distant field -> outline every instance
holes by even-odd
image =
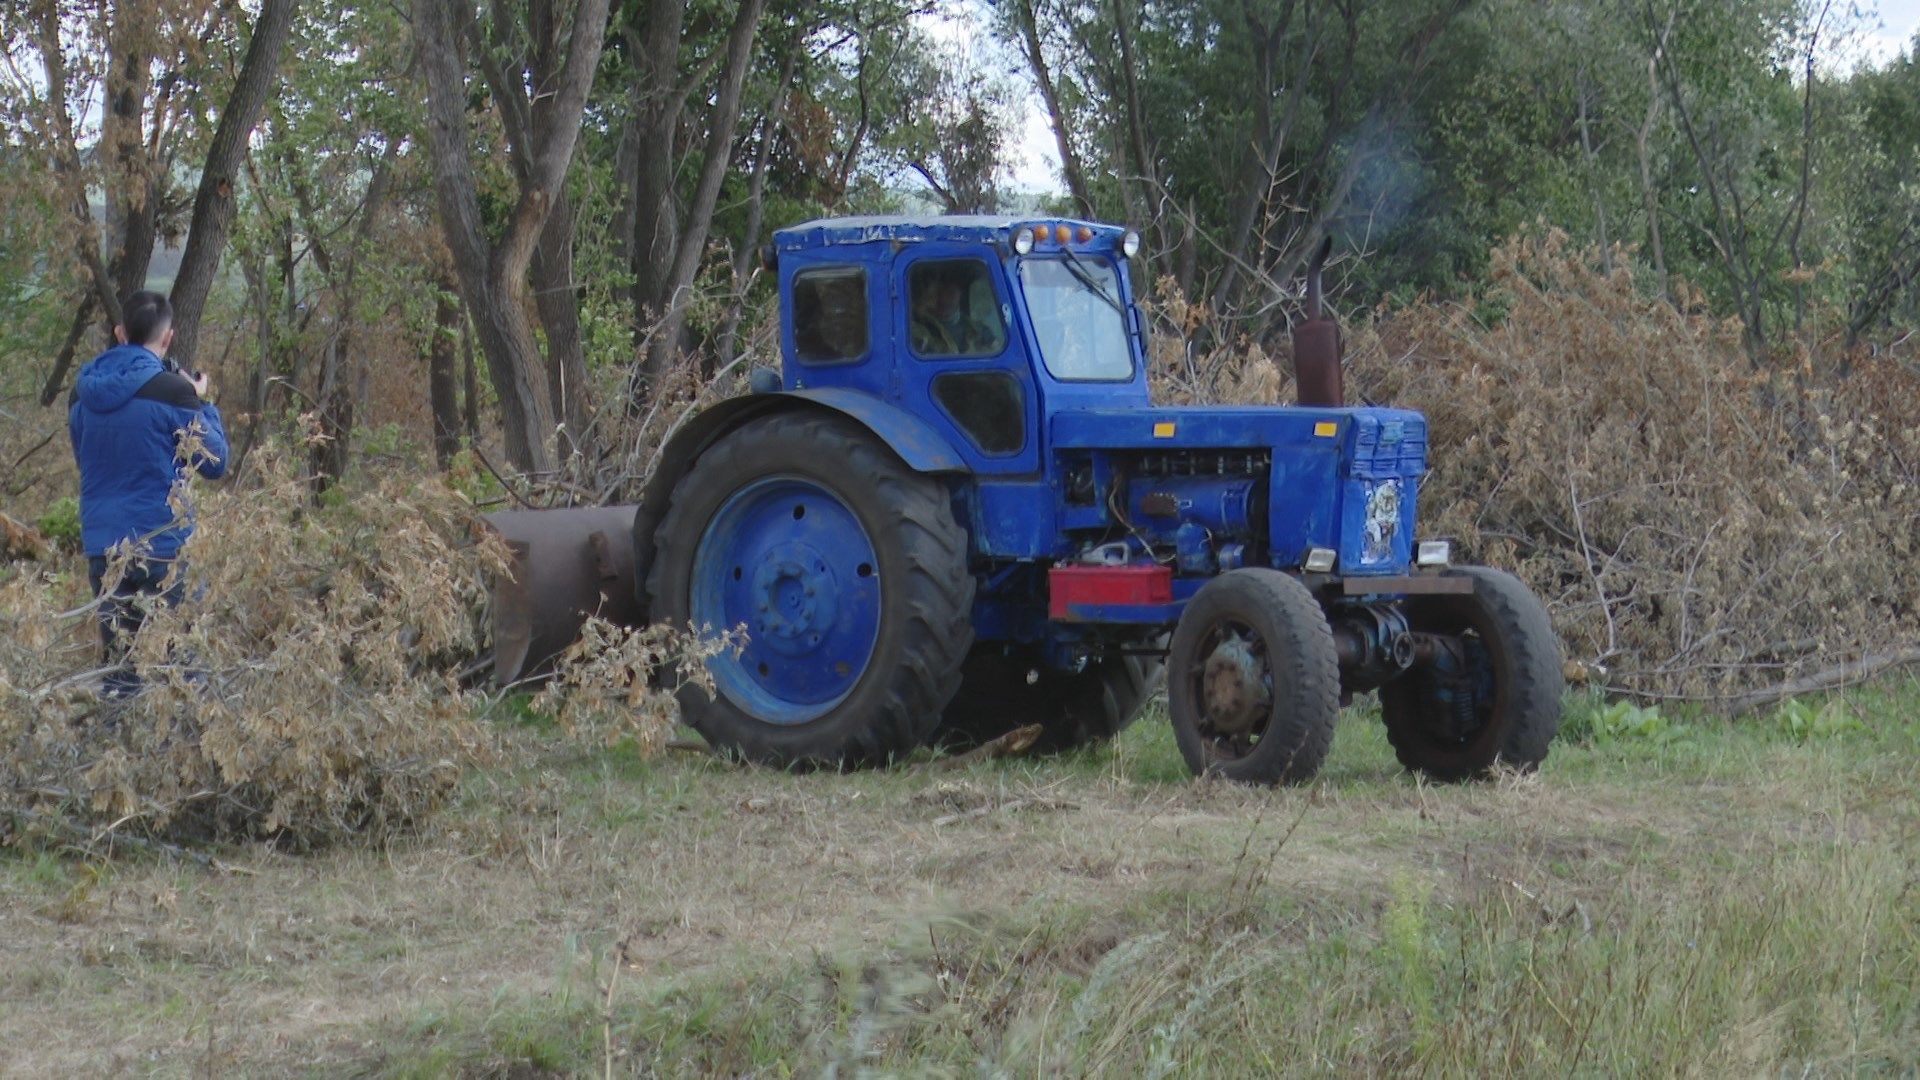
[[[221,853],[227,873],[147,859],[98,868],[45,855],[0,854],[0,1061],[5,1075],[631,1075],[1224,1075],[1406,1073],[1437,1075],[1912,1075],[1920,1056],[1920,680],[1851,693],[1838,709],[1742,722],[1605,717],[1577,702],[1572,732],[1537,777],[1446,789],[1419,785],[1398,769],[1373,718],[1350,711],[1323,779],[1305,790],[1253,791],[1189,781],[1160,717],[1144,720],[1112,750],[943,771],[794,776],[728,767],[694,754],[571,753],[476,777],[455,809],[389,849],[295,857],[254,850]]]

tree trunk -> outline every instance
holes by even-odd
[[[250,265],[243,264],[254,309],[257,353],[254,370],[248,382],[248,402],[244,430],[231,462],[230,475],[238,476],[257,439],[266,414],[273,374],[276,369],[273,326],[273,304],[266,260],[263,256]]]
[[[428,135],[443,233],[456,267],[461,295],[472,317],[501,403],[508,460],[525,472],[550,472],[555,460],[547,442],[555,423],[544,366],[527,313],[527,273],[550,210],[559,198],[581,128],[581,117],[604,40],[609,0],[577,0],[567,60],[550,86],[543,86],[542,120],[529,134],[533,143],[526,169],[517,179],[519,197],[500,241],[490,243],[480,208],[468,143],[467,90],[452,0],[413,0],[415,38],[428,91]]]
[[[675,137],[688,88],[679,85],[678,60],[685,6],[683,0],[652,0],[644,36],[629,43],[640,68],[633,115],[624,137],[624,149],[632,158],[618,161],[616,173],[631,173],[633,185],[621,218],[630,231],[624,239],[634,281],[632,299],[636,344],[643,343],[652,324],[661,317],[678,239],[679,219],[674,203]]]
[[[235,210],[235,189],[251,133],[277,77],[279,58],[290,33],[298,0],[264,0],[240,72],[220,118],[206,156],[196,194],[186,246],[171,294],[175,335],[171,355],[189,368],[194,357],[202,313],[224,251]]]
[[[589,387],[579,317],[579,287],[574,280],[573,239],[575,216],[570,199],[562,192],[545,224],[531,264],[531,274],[537,309],[546,340],[547,359],[546,372],[553,415],[564,423],[563,449],[592,454],[588,444],[592,430]]]
[[[59,8],[49,0],[45,0],[36,7],[36,43],[43,61],[46,100],[44,108],[45,133],[56,154],[55,170],[66,182],[70,204],[75,217],[77,253],[90,278],[96,298],[105,317],[106,340],[111,340],[111,329],[122,321],[118,290],[110,270],[102,258],[99,231],[93,219],[82,162],[80,158],[67,93],[67,67],[60,39]]]
[[[115,5],[108,40],[106,95],[101,121],[101,147],[104,152],[103,184],[106,207],[108,249],[113,253],[108,266],[114,292],[121,297],[144,287],[156,237],[158,206],[168,178],[155,169],[141,135],[152,71],[150,22],[158,13],[146,4]]]
[[[746,227],[739,247],[732,261],[732,278],[737,295],[734,302],[729,304],[718,335],[715,364],[725,364],[734,360],[739,327],[746,309],[744,295],[758,257],[757,250],[764,221],[764,200],[766,181],[773,148],[779,133],[791,82],[798,64],[790,56],[782,67],[773,100],[760,125],[761,135],[749,181]]]
[[[320,439],[315,442],[310,453],[310,485],[316,495],[330,487],[345,475],[351,459],[351,442],[355,412],[354,379],[352,369],[355,359],[350,325],[343,325],[324,344],[318,395]]]
[[[1649,101],[1643,121],[1636,133],[1636,147],[1642,192],[1643,207],[1647,220],[1650,258],[1652,262],[1659,294],[1663,300],[1671,297],[1661,231],[1658,191],[1654,181],[1651,150],[1651,139],[1658,117],[1661,94],[1657,74],[1659,60],[1657,52],[1648,61]],[[1665,35],[1656,49],[1664,48]]]
[[[479,389],[474,338],[470,314],[463,312],[460,333],[463,367],[462,383],[463,425],[467,441],[470,445],[479,439]]]
[[[1153,151],[1147,136],[1144,106],[1139,89],[1138,70],[1125,0],[1114,0],[1113,8],[1116,36],[1121,60],[1120,69],[1129,145],[1136,175],[1121,180],[1123,184],[1130,183],[1141,189],[1140,203],[1148,208],[1159,205],[1161,193]],[[1152,231],[1152,250],[1143,253],[1148,267],[1169,260],[1172,254],[1169,228],[1164,214],[1147,209],[1137,228]],[[1145,291],[1151,293],[1154,287],[1154,274],[1149,273]]]
[[[1758,369],[1767,350],[1760,280],[1753,272],[1748,254],[1742,208],[1733,176],[1721,177],[1714,157],[1708,151],[1687,104],[1683,79],[1677,63],[1663,50],[1656,50],[1657,66],[1708,195],[1714,228],[1709,237],[1734,293],[1745,333],[1745,342],[1752,366]]]
[[[1062,163],[1062,172],[1070,194],[1083,218],[1091,220],[1096,212],[1082,166],[1072,144],[1066,115],[1058,96],[1057,89],[1046,61],[1038,31],[1037,14],[1032,0],[1020,0],[1015,16],[1019,22],[1030,67],[1049,117]]]
[[[327,341],[316,394],[322,439],[314,448],[310,459],[313,485],[317,493],[344,477],[349,466],[354,419],[364,392],[368,367],[355,345],[356,307],[359,297],[356,282],[362,256],[368,250],[385,208],[394,166],[402,143],[392,140],[375,168],[359,209],[359,218],[344,255],[336,262],[320,238],[322,231],[312,213],[310,194],[304,185],[296,185],[296,195],[316,264],[328,282],[336,328]]]
[[[446,472],[460,447],[461,421],[456,382],[456,352],[461,334],[462,319],[452,282],[443,282],[436,301],[435,320],[428,351],[429,398],[431,407],[435,456],[439,469]]]
[[[1611,239],[1609,234],[1605,200],[1597,154],[1590,132],[1589,104],[1593,88],[1584,64],[1579,71],[1576,83],[1578,130],[1586,172],[1594,204],[1595,224],[1595,242],[1601,254],[1603,272],[1611,276],[1613,268]]]
[[[39,398],[42,407],[52,406],[64,388],[67,373],[71,366],[87,328],[91,323],[96,301],[95,293],[90,290],[83,294],[76,306],[76,313]]]
[[[663,295],[655,299],[662,314],[651,339],[646,368],[653,379],[665,372],[679,354],[687,304],[705,247],[728,164],[759,19],[766,0],[744,0],[736,11],[727,42],[725,63],[710,115],[701,174],[687,212]]]

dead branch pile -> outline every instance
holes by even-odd
[[[486,574],[506,565],[500,543],[477,534],[464,501],[440,485],[388,480],[317,507],[286,457],[263,451],[259,486],[200,494],[198,534],[187,550],[186,603],[152,610],[133,654],[146,691],[127,701],[103,702],[96,696],[98,647],[83,584],[31,564],[15,564],[0,587],[0,799],[38,820],[172,836],[275,839],[314,844],[356,834],[379,835],[412,822],[439,803],[484,744],[454,670],[479,649]]]
[[[1784,364],[1755,365],[1741,346],[1738,325],[1711,319],[1697,297],[1681,292],[1672,304],[1647,292],[1619,259],[1611,274],[1553,233],[1514,240],[1494,253],[1495,288],[1478,307],[1425,304],[1378,316],[1349,334],[1349,397],[1420,409],[1431,421],[1431,472],[1421,491],[1423,535],[1454,537],[1457,556],[1519,571],[1549,602],[1568,655],[1615,692],[1718,701],[1920,643],[1920,426],[1913,422],[1920,372],[1889,358],[1791,358]],[[1288,361],[1245,347],[1195,359],[1176,341],[1156,343],[1156,363],[1164,396],[1189,400],[1289,400]]]
[[[378,838],[415,823],[445,800],[468,765],[492,756],[499,745],[477,717],[488,699],[462,682],[460,672],[484,651],[489,577],[507,566],[505,547],[446,483],[387,473],[332,490],[317,507],[291,455],[265,448],[253,458],[253,483],[238,489],[203,489],[197,496],[198,531],[187,551],[186,599],[177,607],[152,609],[133,654],[146,690],[128,701],[101,701],[98,642],[84,576],[43,563],[0,564],[0,843],[12,829],[92,842],[119,837],[183,840],[263,838],[297,846]],[[603,629],[574,651],[540,706],[559,718],[567,737],[599,739],[633,736],[643,748],[658,747],[674,721],[669,697],[648,686],[654,668],[680,655],[674,636],[656,632],[637,635]]]

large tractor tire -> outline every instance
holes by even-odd
[[[1334,640],[1327,618],[1310,591],[1296,579],[1273,569],[1247,568],[1223,574],[1206,584],[1189,602],[1173,634],[1167,665],[1169,708],[1178,747],[1193,773],[1264,785],[1304,782],[1317,774],[1330,747],[1339,712],[1340,678]]]
[[[950,750],[978,745],[1020,727],[1039,724],[1045,730],[1036,747],[1043,752],[1057,752],[1113,739],[1137,718],[1162,680],[1163,664],[1154,657],[1123,655],[1091,660],[1081,672],[1069,673],[1049,668],[1032,650],[989,645],[977,647],[964,665],[960,688],[946,709],[935,739]]]
[[[1498,764],[1529,772],[1544,760],[1560,723],[1563,678],[1560,651],[1547,611],[1522,581],[1503,571],[1483,567],[1462,567],[1448,573],[1473,580],[1473,594],[1416,598],[1407,603],[1408,622],[1413,632],[1448,637],[1460,642],[1445,668],[1425,662],[1379,690],[1387,735],[1402,765],[1438,781],[1456,782],[1484,776]]]
[[[948,491],[937,479],[912,472],[885,444],[850,420],[789,412],[750,422],[703,452],[672,492],[646,582],[655,620],[715,635],[745,626],[745,647],[725,651],[706,662],[716,692],[688,683],[677,690],[683,718],[719,752],[779,767],[847,767],[887,763],[926,743],[956,687],[973,636],[970,620],[974,582],[966,567],[966,536],[953,516]]]

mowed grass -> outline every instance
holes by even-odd
[[[47,854],[0,856],[0,1057],[9,1075],[129,1073],[412,1076],[677,1075],[1087,1075],[1519,1074],[1912,1075],[1920,1064],[1920,680],[1848,692],[1819,724],[1766,715],[1735,723],[1675,714],[1623,723],[1576,699],[1566,738],[1538,774],[1460,787],[1425,786],[1399,770],[1373,716],[1350,710],[1322,778],[1300,790],[1258,791],[1189,780],[1161,715],[1147,717],[1113,747],[1056,758],[807,777],[730,767],[698,755],[539,751],[539,732],[525,736],[533,764],[486,772],[426,832],[378,851],[222,853],[222,872],[143,858],[99,866]]]

